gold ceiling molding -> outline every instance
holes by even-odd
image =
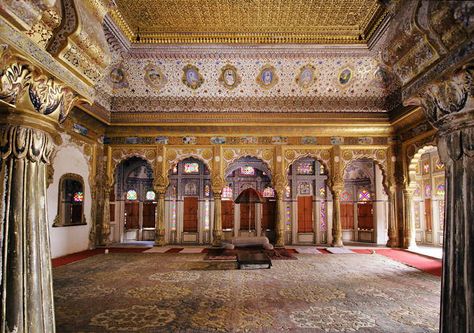
[[[231,1],[209,0],[166,0],[162,1],[142,0],[116,0],[117,7],[111,11],[111,17],[131,42],[153,44],[208,44],[212,43],[237,44],[247,43],[254,44],[365,44],[388,13],[378,0],[334,0],[330,2],[323,0],[295,0],[289,1],[267,0],[243,0]],[[136,40],[138,29],[140,38]]]

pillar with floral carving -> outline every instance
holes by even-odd
[[[388,234],[387,247],[398,247],[398,236],[396,214],[396,186],[393,179],[390,183],[388,187],[388,193],[387,191],[389,209],[388,214]]]
[[[412,207],[413,193],[413,189],[407,188],[403,190],[404,204],[404,234],[403,247],[407,249],[411,248],[416,247],[416,233],[415,226],[412,215]]]
[[[0,156],[1,160],[0,175],[2,181],[0,186],[1,250],[2,261],[1,290],[2,305],[1,315],[2,327],[1,332],[55,332],[54,313],[48,223],[46,212],[46,166],[49,162],[55,144],[61,143],[58,133],[58,122],[64,120],[77,97],[72,91],[20,58],[4,53],[0,69]]]
[[[223,236],[222,223],[222,206],[221,202],[222,196],[222,190],[225,183],[223,178],[218,175],[212,178],[212,187],[214,203],[214,212],[213,229],[212,234],[213,236],[212,245],[218,247],[222,245]]]
[[[332,235],[333,237],[332,246],[337,247],[343,247],[342,236],[342,228],[340,216],[340,198],[344,188],[343,182],[337,182],[333,184],[331,188],[333,200],[333,222]]]
[[[285,211],[284,198],[286,185],[286,181],[284,175],[277,174],[274,178],[274,184],[275,192],[277,196],[276,211],[276,231],[275,247],[284,247],[285,243]]]
[[[463,332],[474,332],[474,326],[474,186],[474,71],[474,63],[470,63],[459,70],[426,87],[419,95],[407,103],[421,105],[429,121],[438,131],[437,135],[439,156],[445,165],[446,186],[444,235],[443,248],[443,263],[440,332],[444,333]]]
[[[159,185],[154,187],[157,199],[157,203],[155,217],[155,246],[163,246],[166,244],[165,235],[165,195],[166,191],[164,186]]]

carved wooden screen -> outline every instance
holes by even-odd
[[[372,230],[373,228],[373,204],[371,203],[365,203],[363,204],[358,204],[358,228],[361,229],[368,230]]]
[[[313,196],[298,196],[298,233],[304,233],[313,232],[313,217],[312,219],[313,213]]]
[[[234,205],[233,201],[222,201],[222,228],[225,229],[232,229],[234,225]]]
[[[263,212],[262,217],[261,226],[263,230],[268,230],[266,229],[274,230],[275,228],[275,214],[276,208],[275,201],[265,201],[263,204]]]
[[[125,229],[138,229],[139,227],[139,202],[129,202],[125,204],[126,219],[125,220]]]
[[[255,230],[255,203],[241,203],[240,206],[240,230]]]
[[[432,214],[431,199],[429,198],[427,199],[425,199],[425,221],[426,231],[431,231],[432,229]]]
[[[184,197],[184,207],[183,230],[185,232],[198,232],[198,197]]]
[[[342,229],[354,229],[354,207],[353,203],[347,203],[341,202],[340,205],[340,213],[341,225]]]
[[[143,227],[146,228],[154,228],[155,226],[155,219],[156,203],[152,202],[144,202],[143,205]]]

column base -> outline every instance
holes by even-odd
[[[332,244],[330,245],[333,247],[343,247],[344,245],[342,241],[342,239],[337,239],[339,240],[334,240]]]
[[[398,240],[395,238],[390,237],[386,244],[387,247],[398,247],[399,243],[398,245]]]
[[[159,232],[160,233],[155,233],[155,239],[154,246],[161,247],[166,245],[164,234],[164,230],[163,233]]]

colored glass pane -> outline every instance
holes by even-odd
[[[313,163],[311,162],[299,162],[297,166],[297,174],[300,175],[312,175],[314,172],[313,167]]]
[[[320,214],[320,228],[321,232],[325,232],[327,229],[327,225],[326,206],[326,201],[322,201],[321,203]]]
[[[445,215],[444,211],[445,209],[445,202],[444,200],[440,200],[439,203],[439,230],[442,231],[443,231],[444,227],[444,223]]]
[[[444,170],[444,165],[439,159],[439,157],[436,161],[435,165],[436,171],[440,171]]]
[[[222,193],[222,198],[225,199],[231,199],[233,195],[233,192],[231,187],[229,186],[227,186],[223,188]]]
[[[174,173],[172,174],[177,174],[178,173],[178,169],[176,164],[173,168],[172,172]]]
[[[207,184],[206,183],[204,190],[204,194],[207,198],[208,197],[210,196],[210,186]]]
[[[325,173],[325,169],[324,165],[320,164],[320,175],[326,174]]]
[[[326,196],[326,188],[323,186],[321,186],[319,190],[320,196],[321,198],[325,198]]]
[[[240,168],[240,173],[243,175],[248,175],[250,176],[255,175],[255,169],[251,166],[244,166]]]
[[[351,196],[349,192],[347,191],[343,191],[341,195],[341,201],[349,201],[351,200]]]
[[[147,191],[146,196],[146,200],[155,200],[156,195],[155,192],[150,190],[151,191]]]
[[[425,197],[431,197],[432,189],[431,185],[425,185]]]
[[[437,186],[436,193],[439,197],[440,196],[444,197],[445,193],[445,186],[444,184],[440,184]]]
[[[290,186],[286,186],[285,191],[285,196],[286,198],[290,198],[291,196],[291,190]]]
[[[199,164],[195,162],[191,162],[193,163],[184,163],[184,173],[188,174],[195,173],[199,173]]]
[[[419,186],[418,185],[415,189],[414,194],[414,196],[418,197],[421,196],[421,190]]]
[[[264,189],[263,193],[263,197],[268,197],[273,198],[275,196],[274,191],[272,188],[268,187]]]
[[[130,190],[127,192],[126,199],[129,200],[136,200],[138,199],[137,192],[134,190]]]
[[[363,190],[359,192],[358,199],[360,201],[369,201],[371,200],[371,196],[369,191],[365,190]]]
[[[171,204],[171,230],[176,230],[176,226],[177,216],[176,212],[177,208],[177,204],[175,200],[173,200]]]
[[[84,198],[83,192],[77,191],[79,192],[75,192],[73,196],[73,201],[76,202],[83,202]]]
[[[204,210],[205,210],[204,215],[205,213],[204,220],[204,228],[205,230],[209,230],[210,226],[210,204],[209,200],[207,200],[205,201]]]
[[[291,204],[287,204],[286,207],[286,220],[287,230],[290,231],[291,229]]]
[[[424,162],[423,160],[423,174],[428,174],[430,171],[430,165],[429,160],[425,160]]]
[[[421,228],[420,217],[420,205],[418,201],[414,203],[414,209],[415,227],[416,229],[420,229]]]

